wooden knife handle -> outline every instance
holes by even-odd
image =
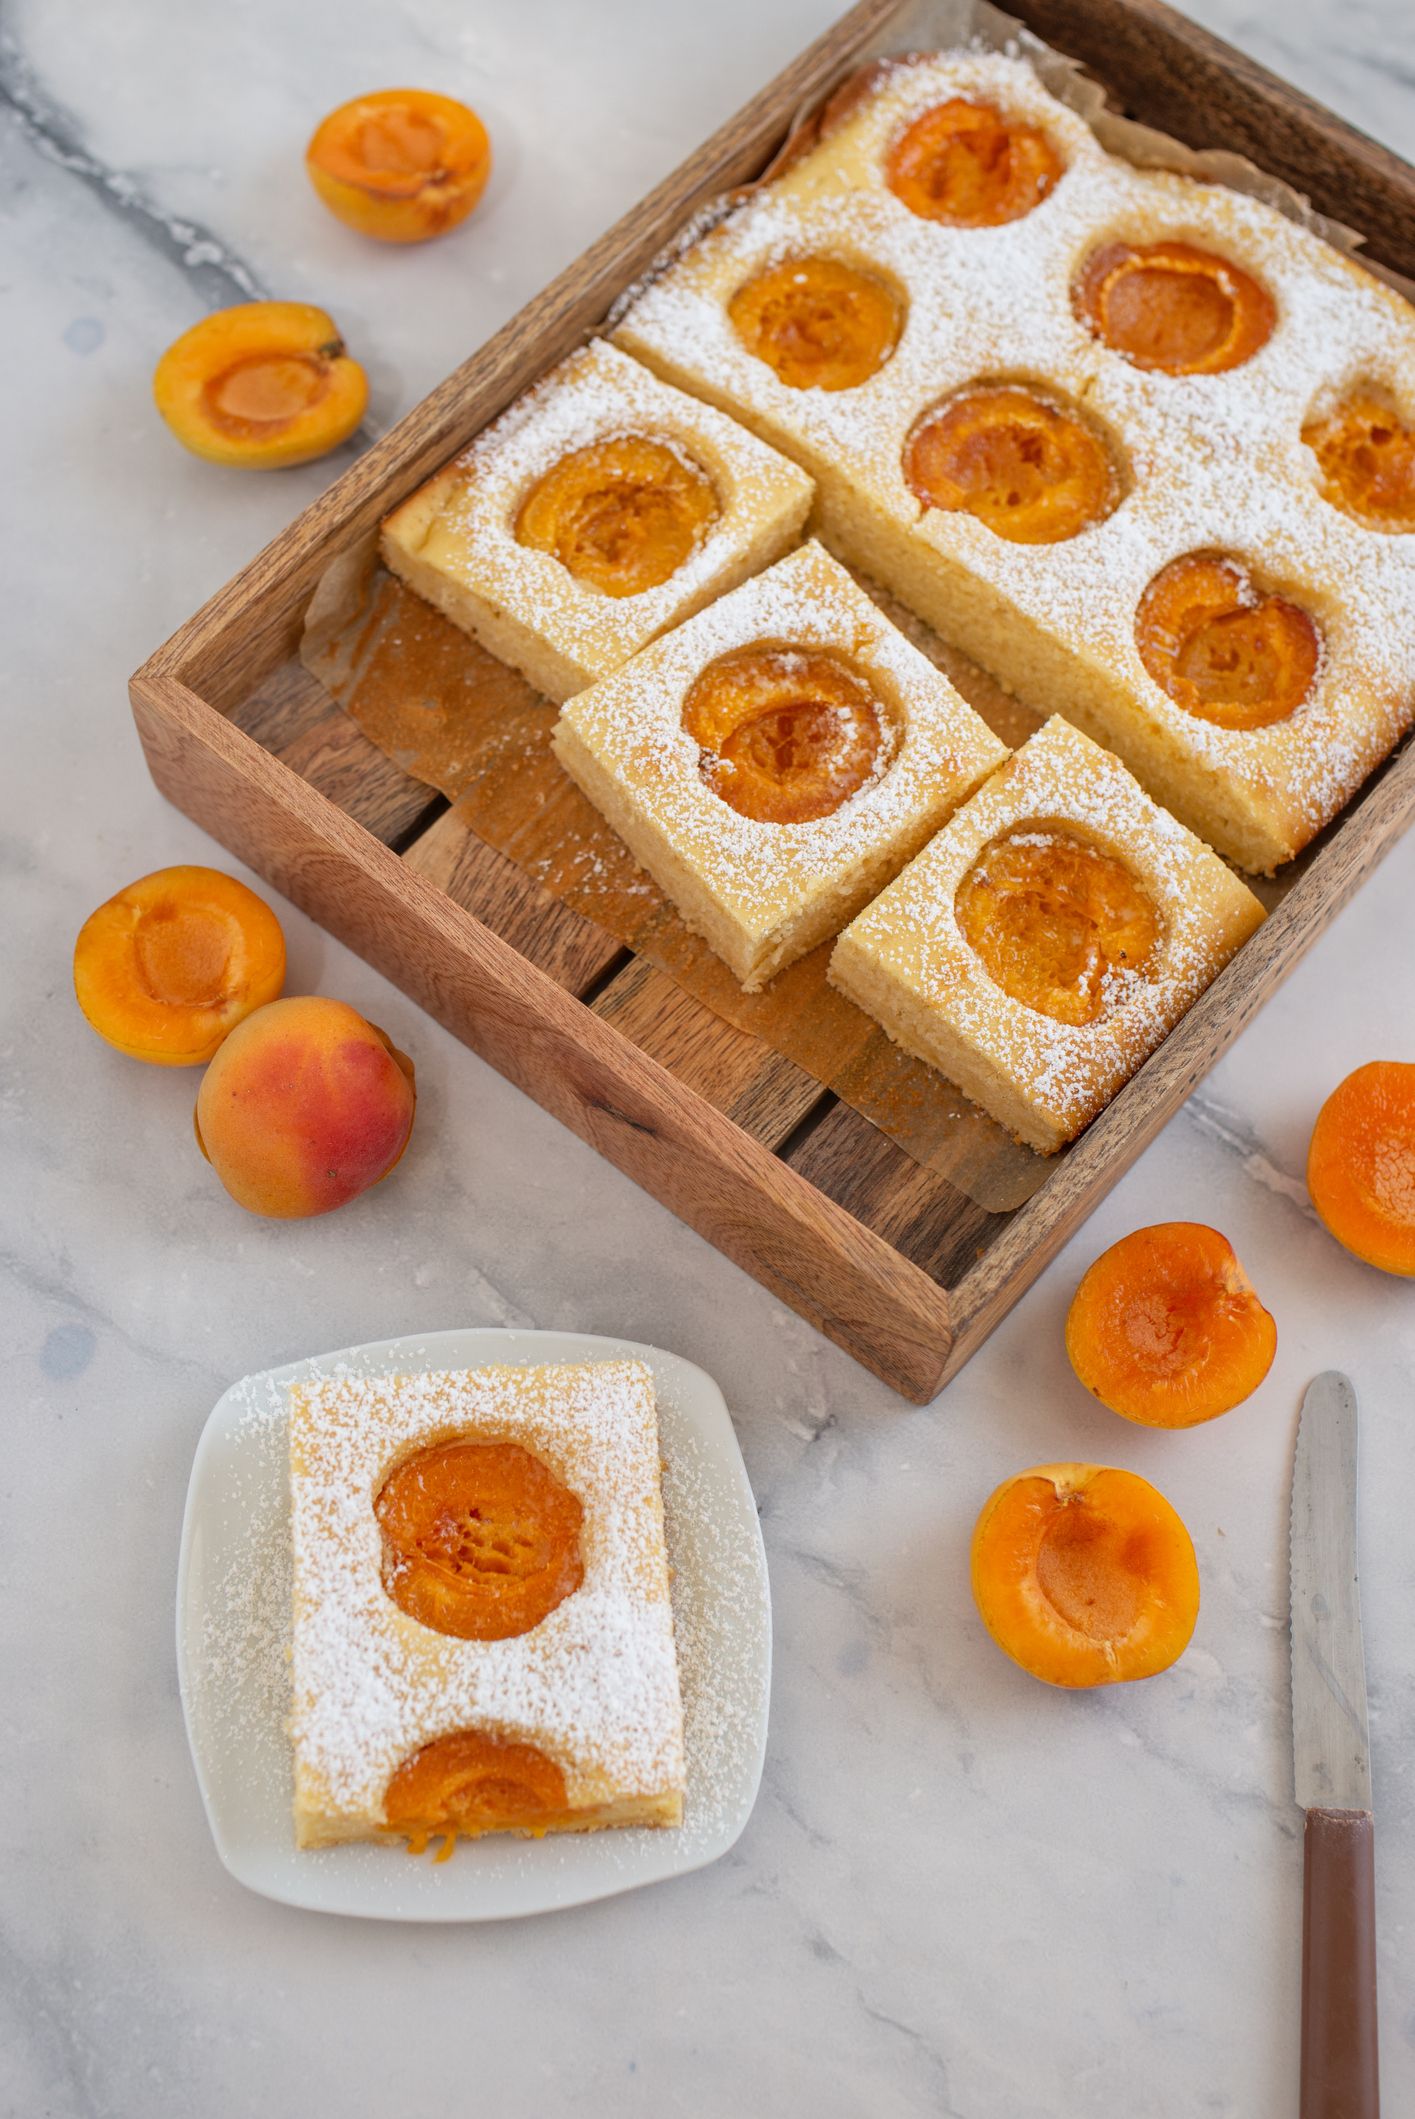
[[[1300,2119],[1379,2119],[1374,1894],[1373,1821],[1370,1812],[1316,1808],[1307,1811],[1305,1831]]]

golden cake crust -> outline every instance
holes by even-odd
[[[641,1362],[622,1361],[436,1372],[384,1379],[333,1376],[292,1386],[290,1427],[294,1581],[291,1732],[295,1767],[294,1822],[300,1847],[385,1836],[384,1797],[392,1773],[420,1747],[463,1727],[539,1748],[563,1771],[568,1808],[548,1829],[583,1830],[624,1823],[675,1824],[680,1820],[684,1782],[683,1735],[663,1525],[657,1421],[651,1373]],[[402,1612],[383,1588],[381,1536],[373,1505],[388,1472],[418,1448],[455,1437],[515,1441],[538,1457],[582,1502],[583,1583],[530,1631],[501,1640],[468,1640],[435,1631]]]
[[[555,736],[557,756],[688,920],[750,991],[843,926],[1006,755],[1006,749],[933,665],[896,630],[841,566],[816,544],[807,544],[641,653],[626,668],[566,703]],[[805,823],[768,823],[739,814],[704,782],[698,746],[681,725],[684,699],[703,670],[725,654],[758,641],[836,653],[866,678],[894,722],[897,744],[886,768],[832,815]]]
[[[903,1048],[942,1071],[1021,1140],[1050,1153],[1080,1131],[1134,1072],[1265,916],[1257,899],[1207,847],[1153,802],[1115,758],[1056,716],[1009,760],[842,935],[831,957],[830,981],[874,1017]],[[960,885],[984,850],[1006,833],[1059,827],[1118,859],[1137,878],[1160,916],[1155,954],[1142,970],[1121,978],[1097,1021],[1076,1025],[1060,1022],[1009,996],[993,981],[959,927],[954,907]]]
[[[413,494],[381,526],[383,560],[416,590],[557,702],[618,667],[641,646],[774,558],[796,540],[812,501],[812,483],[803,471],[721,412],[664,383],[623,352],[600,340],[574,352],[479,436],[465,453]],[[538,479],[574,450],[629,434],[663,442],[710,477],[720,511],[670,578],[635,595],[613,596],[575,577],[554,555],[519,542],[514,531],[520,506]]]
[[[895,67],[822,144],[680,259],[625,314],[616,338],[664,375],[721,403],[808,467],[819,485],[818,526],[830,548],[879,580],[1023,697],[1064,714],[1119,753],[1159,799],[1240,866],[1265,873],[1292,856],[1329,820],[1415,718],[1415,537],[1370,529],[1323,499],[1315,457],[1300,437],[1311,414],[1367,381],[1415,417],[1415,310],[1312,233],[1251,197],[1164,171],[1142,171],[1105,152],[1083,121],[1048,94],[1023,62],[996,54],[947,54]],[[1003,380],[1036,383],[1084,413],[1112,445],[1124,492],[1114,512],[1070,539],[1044,546],[1010,543],[967,513],[922,508],[901,474],[904,446],[922,414],[968,384]],[[1309,700],[1284,723],[1259,731],[1219,730],[1177,707],[1145,671],[1134,642],[1134,609],[1150,580],[1174,558],[1211,547],[1225,551],[1311,609],[1325,633],[1321,668]],[[1254,357],[1224,373],[1183,376],[1141,370],[1093,336],[1072,305],[1071,288],[1086,258],[1103,243],[1181,239],[1229,257],[1272,292],[1276,328]],[[732,293],[767,263],[812,251],[846,257],[902,289],[909,311],[893,357],[857,389],[791,389],[741,345],[727,315]],[[1054,190],[1024,217],[995,228],[949,228],[910,214],[883,180],[887,149],[913,115],[952,95],[975,96],[1045,129],[1068,165]]]

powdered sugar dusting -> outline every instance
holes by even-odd
[[[1066,1137],[1080,1128],[1145,1059],[1263,917],[1257,901],[1206,847],[1146,795],[1118,762],[1060,719],[1052,719],[971,801],[842,937],[843,959],[864,959],[914,1004],[937,1016],[971,1051],[987,1056]],[[1041,833],[1058,826],[1074,830],[1125,862],[1146,889],[1160,917],[1160,930],[1153,956],[1142,970],[1120,973],[1108,982],[1105,1008],[1093,1024],[1067,1025],[1011,997],[991,980],[957,923],[957,886],[988,845],[1029,825]]]
[[[799,522],[810,499],[809,483],[798,468],[724,414],[672,388],[619,349],[596,339],[575,352],[525,393],[449,467],[443,496],[424,557],[491,600],[588,669],[610,668],[703,600],[722,578],[739,579],[745,551],[778,521]],[[519,508],[536,481],[565,457],[598,442],[631,436],[658,441],[712,480],[720,511],[701,528],[693,550],[667,580],[631,596],[613,597],[572,575],[553,554],[521,544],[514,533]]]
[[[715,1853],[741,1814],[745,1794],[754,1783],[766,1706],[767,1664],[756,1667],[743,1651],[761,1623],[765,1587],[758,1556],[744,1544],[741,1469],[700,1439],[693,1415],[680,1399],[674,1367],[664,1363],[657,1380],[665,1528],[684,1729],[686,1785],[684,1823],[672,1836],[676,1857],[686,1869]],[[292,1541],[288,1483],[289,1433],[288,1388],[278,1376],[246,1378],[230,1395],[219,1489],[209,1492],[226,1518],[217,1572],[203,1578],[199,1646],[189,1702],[200,1755],[240,1761],[241,1787],[260,1794],[261,1814],[272,1817],[277,1838],[286,1839],[291,1775],[290,1749],[274,1735],[285,1728],[290,1696]],[[553,1836],[539,1843],[499,1840],[460,1852],[451,1869],[428,1862],[398,1862],[398,1889],[434,1907],[445,1901],[447,1883],[493,1848],[498,1875],[514,1872],[527,1880],[582,1873],[584,1841]],[[631,1831],[596,1834],[596,1870],[621,1869],[626,1882],[635,1881],[638,1842],[660,1836]],[[385,1847],[351,1845],[331,1854],[298,1856],[299,1865],[334,1861],[382,1877],[392,1856]],[[332,1360],[307,1371],[341,1385],[362,1371]],[[433,1351],[408,1343],[408,1360]]]
[[[1415,718],[1415,538],[1368,529],[1324,501],[1301,429],[1311,415],[1362,382],[1389,392],[1405,418],[1415,422],[1415,312],[1397,294],[1271,206],[1223,186],[1135,166],[1105,152],[1082,119],[1047,93],[1020,57],[958,51],[885,69],[880,86],[818,149],[761,191],[639,296],[619,327],[621,341],[675,381],[723,404],[812,471],[821,488],[824,534],[838,550],[912,596],[887,559],[903,548],[917,596],[937,554],[929,619],[977,655],[985,633],[997,675],[1028,689],[1018,613],[1130,696],[1133,743],[1180,753],[1299,845],[1329,818]],[[1035,378],[1082,407],[1110,439],[1128,487],[1118,509],[1072,540],[1040,547],[1009,543],[963,512],[924,511],[901,477],[903,445],[920,415],[954,390],[993,377]],[[1324,630],[1323,665],[1303,707],[1285,721],[1260,730],[1223,730],[1183,711],[1147,674],[1134,645],[1134,609],[1149,580],[1174,557],[1206,548],[1235,552],[1275,589],[1309,608]],[[1253,359],[1223,374],[1182,377],[1143,372],[1093,338],[1073,311],[1070,289],[1083,259],[1101,243],[1177,237],[1231,258],[1271,290],[1278,314],[1274,333]],[[838,392],[789,389],[737,339],[726,305],[738,287],[768,265],[815,250],[876,271],[905,292],[909,313],[895,355],[863,386]],[[889,144],[915,114],[950,94],[979,95],[1047,130],[1068,165],[1053,193],[1023,219],[992,229],[953,229],[914,217],[889,190],[882,173]]]
[[[572,1808],[657,1793],[683,1785],[681,1717],[662,1530],[657,1429],[651,1374],[640,1362],[431,1372],[390,1379],[347,1377],[297,1384],[292,1391],[291,1442],[294,1565],[293,1734],[298,1796],[317,1816],[377,1825],[389,1776],[404,1757],[439,1735],[469,1724],[540,1746],[561,1764]],[[380,1581],[381,1542],[373,1504],[388,1469],[412,1447],[453,1433],[515,1439],[539,1455],[583,1502],[581,1587],[529,1633],[502,1641],[468,1642],[433,1633],[396,1610]]]
[[[627,789],[663,836],[689,859],[711,892],[754,932],[766,932],[808,900],[850,874],[871,851],[939,821],[1007,752],[936,668],[884,618],[876,605],[820,547],[810,543],[708,608],[636,657],[631,664],[568,703],[561,719]],[[742,816],[710,789],[699,770],[699,747],[682,725],[683,700],[696,677],[723,654],[756,642],[831,651],[850,659],[871,684],[891,726],[890,749],[879,772],[828,817],[781,825]]]

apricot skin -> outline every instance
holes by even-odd
[[[206,867],[185,864],[156,871],[124,887],[89,917],[77,937],[74,955],[75,995],[89,1025],[117,1051],[151,1064],[175,1066],[205,1065],[238,1022],[279,995],[285,976],[285,944],[279,922],[265,902],[236,879]]]
[[[358,97],[330,112],[313,134],[306,152],[306,169],[315,191],[336,218],[359,233],[387,243],[414,244],[451,231],[471,214],[483,194],[491,169],[491,145],[485,126],[474,111],[455,99],[428,91],[393,89]]]
[[[1324,1226],[1343,1247],[1363,1262],[1398,1277],[1415,1277],[1415,1063],[1376,1061],[1358,1068],[1338,1085],[1319,1111],[1309,1149],[1307,1180],[1313,1203]]]
[[[331,1212],[391,1172],[405,1150],[414,1121],[414,1066],[379,1030],[342,1001],[302,996],[275,1002],[251,1015],[226,1039],[201,1082],[195,1113],[197,1142],[231,1196],[250,1211],[272,1218],[301,1218]]]
[[[279,469],[320,458],[349,438],[363,418],[368,396],[366,372],[347,353],[338,330],[326,312],[308,303],[259,300],[212,313],[180,336],[164,353],[153,376],[154,401],[164,421],[189,451],[206,460],[235,468]]]
[[[1145,1480],[1127,1470],[1084,1464],[1034,1466],[996,1488],[978,1517],[971,1548],[971,1581],[978,1612],[997,1645],[1027,1673],[1059,1688],[1081,1689],[1155,1675],[1176,1661],[1191,1639],[1199,1607],[1200,1585],[1192,1541],[1172,1505]]]
[[[1079,1380],[1111,1410],[1140,1425],[1172,1429],[1194,1426],[1220,1416],[1249,1397],[1268,1373],[1277,1347],[1276,1325],[1251,1285],[1226,1237],[1205,1225],[1179,1222],[1145,1227],[1120,1240],[1092,1264],[1078,1286],[1066,1322],[1066,1350]]]

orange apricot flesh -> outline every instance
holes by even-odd
[[[358,232],[389,243],[417,243],[451,230],[469,217],[483,194],[491,170],[491,148],[486,128],[474,110],[449,96],[416,89],[389,89],[357,97],[333,110],[318,126],[306,150],[306,169],[317,194],[338,219]]]
[[[337,328],[323,309],[300,302],[257,301],[214,312],[179,337],[162,356],[154,375],[154,399],[164,420],[184,446],[202,458],[228,466],[255,469],[283,468],[319,458],[348,439],[362,420],[368,396],[365,371],[347,353]]]
[[[1276,1351],[1277,1330],[1226,1238],[1206,1225],[1177,1221],[1139,1229],[1113,1245],[1092,1264],[1079,1283],[1066,1320],[1066,1349],[1077,1378],[1110,1409],[1138,1424],[1167,1429],[1187,1428],[1218,1417],[1248,1398],[1268,1374]]]
[[[1415,432],[1379,394],[1368,390],[1354,393],[1327,415],[1305,423],[1301,437],[1317,458],[1324,498],[1369,528],[1390,532],[1415,532]]]
[[[1023,217],[1055,188],[1064,166],[1044,131],[1030,124],[1007,119],[993,106],[956,97],[924,112],[909,125],[889,151],[885,178],[891,190],[913,214],[955,227],[992,227]]]
[[[80,930],[73,957],[77,1001],[92,1028],[121,1053],[153,1064],[179,1066],[206,1064],[235,1025],[280,994],[287,960],[282,929],[272,910],[240,881],[204,866],[186,865],[165,868],[134,881],[96,910]]]
[[[1173,1506],[1147,1481],[1124,1469],[1072,1463],[1037,1466],[1006,1481],[989,1498],[977,1520],[971,1547],[972,1589],[979,1613],[998,1646],[1028,1673],[1059,1688],[1080,1689],[1154,1676],[1177,1660],[1192,1637],[1199,1606],[1199,1578],[1192,1540]]]
[[[906,442],[903,467],[906,483],[926,507],[970,513],[994,533],[1012,542],[1035,544],[1067,540],[1111,513],[1119,497],[1119,480],[1106,445],[1088,422],[1030,386],[1010,384],[966,388],[926,415]]]
[[[1022,828],[989,844],[961,881],[954,901],[957,925],[994,982],[1011,997],[1061,1022],[1079,1026],[1096,1021],[1119,993],[1125,974],[1142,974],[1153,956],[1159,933],[1159,913],[1147,889],[1124,863],[1076,835],[1056,827]]]
[[[1415,1063],[1376,1060],[1359,1067],[1336,1087],[1319,1112],[1309,1148],[1307,1180],[1314,1206],[1325,1227],[1351,1254],[1383,1271],[1403,1277],[1415,1277]]]
[[[1137,246],[1117,242],[1100,247],[1087,259],[1073,289],[1073,306],[1094,335],[1142,369],[1178,375],[1214,374],[1237,367],[1252,357],[1270,337],[1276,321],[1276,307],[1266,287],[1232,261],[1179,239]]]
[[[414,1066],[376,1027],[343,1002],[312,996],[278,1000],[250,1014],[223,1042],[202,1079],[195,1112],[197,1142],[231,1197],[250,1211],[273,1218],[301,1218],[329,1212],[384,1178],[402,1157],[411,1132],[415,1108]]]
[[[537,1747],[469,1729],[451,1732],[420,1748],[400,1765],[391,1778],[385,1796],[385,1824],[390,1831],[407,1835],[413,1853],[423,1853],[431,1837],[447,1835],[439,1861],[448,1855],[457,1836],[474,1837],[501,1829],[539,1835],[568,1805],[563,1769]]]
[[[1310,694],[1321,660],[1321,634],[1307,610],[1280,595],[1261,593],[1242,563],[1221,553],[1194,553],[1171,562],[1150,582],[1136,610],[1135,641],[1147,672],[1175,703],[1193,716],[1229,730],[1254,730],[1289,718]]]
[[[760,644],[737,649],[709,665],[691,686],[682,710],[682,727],[700,747],[700,770],[708,786],[736,812],[756,820],[784,824],[807,822],[832,814],[884,769],[892,752],[895,730],[865,678],[829,651]]]
[[[463,1639],[490,1641],[521,1635],[537,1625],[579,1586],[584,1574],[580,1539],[582,1504],[537,1457],[517,1443],[461,1439],[426,1446],[399,1464],[384,1483],[374,1505],[384,1541],[383,1582],[398,1608],[434,1630]]]
[[[826,255],[791,256],[767,268],[733,294],[729,307],[730,321],[748,351],[771,367],[782,382],[792,389],[820,388],[828,393],[858,387],[880,370],[893,352],[904,324],[904,304],[893,288],[877,275]]]
[[[622,435],[592,443],[561,458],[538,481],[519,508],[514,532],[520,544],[555,556],[577,580],[615,598],[640,594],[669,580],[697,548],[722,511],[709,475],[679,448],[645,436]]]

